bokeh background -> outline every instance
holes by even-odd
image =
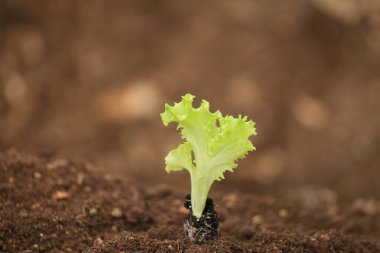
[[[178,145],[180,138],[174,125],[165,129],[158,114],[163,111],[165,102],[172,103],[188,92],[211,102],[212,110],[234,115],[245,114],[257,122],[258,136],[253,139],[258,150],[241,161],[234,174],[227,174],[225,183],[214,185],[225,189],[259,193],[281,193],[294,189],[328,189],[330,194],[342,200],[358,197],[380,197],[380,0],[291,0],[219,0],[114,1],[40,0],[0,0],[0,150],[16,148],[24,152],[86,160],[101,165],[101,169],[113,174],[131,176],[147,185],[165,183],[176,185],[188,185],[189,179],[185,172],[168,175],[164,172],[164,158],[167,152]]]

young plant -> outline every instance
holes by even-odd
[[[166,167],[166,172],[178,171],[185,169],[190,173],[191,181],[191,209],[192,213],[198,220],[202,217],[206,204],[208,193],[213,182],[224,179],[224,171],[231,171],[238,166],[236,161],[241,158],[245,157],[248,152],[256,149],[248,138],[256,133],[253,121],[239,115],[237,118],[228,115],[223,117],[220,111],[210,113],[210,103],[203,99],[199,108],[193,108],[194,95],[188,94],[182,97],[182,101],[171,106],[167,104],[165,106],[165,112],[160,115],[165,126],[172,122],[176,122],[181,132],[184,143],[180,144],[177,148],[169,152],[165,159]]]

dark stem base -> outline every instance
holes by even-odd
[[[193,215],[191,205],[191,195],[186,195],[184,207],[190,210],[188,217],[184,225],[185,235],[187,239],[191,242],[196,243],[206,243],[211,240],[218,235],[218,226],[219,218],[217,213],[215,212],[214,207],[213,200],[207,197],[206,205],[201,217],[198,219]]]

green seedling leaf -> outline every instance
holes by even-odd
[[[176,122],[183,138],[184,142],[175,149],[169,152],[165,159],[166,167],[166,172],[178,171],[185,169],[190,173],[191,179],[191,204],[194,217],[200,218],[204,209],[208,193],[213,182],[224,179],[224,171],[232,171],[237,167],[237,160],[246,156],[248,152],[256,149],[248,137],[256,135],[255,122],[239,115],[237,118],[230,116],[223,117],[219,111],[212,113],[210,111],[210,103],[203,99],[199,108],[193,108],[194,95],[188,94],[182,97],[182,101],[171,106],[167,104],[165,106],[165,112],[160,115],[165,126],[172,122]]]

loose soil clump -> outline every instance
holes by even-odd
[[[280,198],[276,196],[216,192],[212,194],[219,217],[219,236],[205,244],[194,244],[185,239],[183,225],[189,212],[183,205],[184,192],[176,192],[167,185],[148,186],[142,182],[137,183],[127,178],[119,179],[99,173],[92,164],[74,162],[45,155],[36,157],[22,154],[14,150],[0,154],[0,251],[5,252],[131,252],[380,252],[380,201],[373,199],[357,199],[352,202],[343,204],[332,201],[324,201],[323,195],[326,191],[307,191],[307,198],[317,200],[311,204],[304,199],[305,193],[298,190]]]
[[[186,237],[190,242],[197,243],[206,243],[213,239],[218,235],[219,217],[217,213],[214,209],[214,204],[212,199],[207,198],[205,207],[201,217],[198,220],[193,214],[191,204],[191,195],[186,195],[184,207],[189,210],[189,214],[185,224],[184,223],[184,228]]]

